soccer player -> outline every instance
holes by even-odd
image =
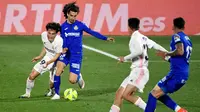
[[[52,72],[53,72],[54,68],[54,63],[58,58],[61,54],[63,50],[63,39],[58,35],[57,34],[60,30],[60,25],[59,23],[51,22],[46,25],[46,31],[45,31],[41,34],[41,38],[44,46],[39,56],[33,58],[32,61],[33,62],[35,62],[41,59],[41,61],[36,64],[32,70],[32,71],[27,79],[26,84],[26,92],[25,94],[20,96],[20,98],[29,98],[31,94],[31,91],[34,86],[34,82],[37,77],[41,74],[42,74],[47,71]],[[50,76],[51,77],[50,79],[54,77]],[[50,75],[52,74],[51,72]]]
[[[170,66],[170,71],[167,76],[166,76],[161,80],[157,83],[157,84],[153,89],[149,95],[146,110],[145,108],[145,112],[154,112],[154,111],[156,108],[156,103],[158,99],[160,101],[168,107],[176,112],[186,112],[188,111],[182,108],[173,101],[168,95],[168,93],[172,93],[178,90],[185,84],[188,79],[189,71],[189,62],[191,54],[192,48],[192,44],[188,36],[184,33],[185,23],[184,19],[180,17],[173,19],[173,30],[175,34],[172,37],[171,43],[170,44],[171,52],[163,52],[161,51],[157,54],[163,58],[167,57],[165,56],[169,56],[172,58],[169,58]]]
[[[52,98],[52,100],[60,99],[59,91],[60,85],[60,77],[61,73],[65,67],[66,66],[69,64],[70,68],[69,78],[69,82],[72,84],[78,83],[78,84],[80,88],[84,88],[85,83],[80,73],[81,69],[82,57],[82,39],[83,31],[88,33],[97,38],[103,40],[111,41],[115,40],[112,38],[108,38],[95,31],[94,31],[89,28],[83,23],[80,21],[76,20],[76,18],[79,13],[79,8],[76,4],[76,2],[72,2],[65,5],[63,9],[64,17],[65,15],[66,20],[61,26],[61,37],[63,38],[64,42],[63,46],[66,52],[66,53],[60,56],[56,66],[57,67],[56,74],[54,78],[54,82],[55,94]]]
[[[146,104],[142,99],[142,98],[136,95],[137,90],[142,93],[145,86],[149,79],[149,71],[147,67],[148,67],[148,52],[147,54],[148,49],[154,48],[154,49],[163,51],[167,52],[167,50],[162,47],[155,42],[151,40],[147,37],[142,34],[138,31],[139,29],[140,20],[137,18],[129,18],[128,21],[129,32],[131,36],[131,38],[129,42],[129,46],[130,54],[124,57],[119,57],[119,62],[130,61],[132,61],[131,70],[130,74],[124,80],[118,89],[115,97],[114,102],[109,112],[119,112],[122,104],[123,99],[124,99],[134,104],[140,108],[144,110],[146,106]]]

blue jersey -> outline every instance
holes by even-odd
[[[184,48],[184,54],[181,56],[171,56],[170,61],[170,72],[175,75],[179,75],[181,76],[182,74],[182,77],[186,77],[187,79],[189,72],[189,62],[192,50],[192,44],[189,38],[186,34],[183,33],[185,32],[180,32],[178,33],[173,35],[172,38],[170,46],[171,51],[174,51],[176,48],[176,44],[178,43],[182,43]]]
[[[84,31],[90,34],[95,37],[103,40],[107,40],[107,37],[104,36],[99,33],[94,31],[89,28],[83,23],[77,20],[72,24],[68,24],[70,23],[64,22],[61,26],[61,37],[62,37],[64,41],[63,46],[63,48],[68,48],[67,54],[69,57],[69,55],[74,57],[81,58],[82,58],[82,41],[83,31]]]

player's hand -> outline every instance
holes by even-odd
[[[110,41],[115,42],[115,39],[111,37],[109,37],[108,36],[107,41]]]
[[[47,62],[43,64],[43,67],[46,68],[49,64],[48,60]]]
[[[162,57],[163,60],[164,58],[164,61],[167,53],[168,52],[158,51],[157,50],[156,55]]]
[[[35,62],[41,59],[43,57],[40,56],[36,56],[38,57],[34,57],[32,60],[32,62]]]
[[[117,63],[123,63],[125,61],[124,57],[120,56],[119,58],[119,62]]]
[[[62,51],[63,54],[67,52],[68,50],[68,48],[63,48],[63,53]]]

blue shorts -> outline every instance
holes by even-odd
[[[82,58],[79,56],[73,56],[69,58],[70,57],[66,56],[66,54],[62,54],[58,59],[58,61],[59,61],[63,62],[67,67],[68,63],[70,66],[69,70],[71,71],[69,72],[75,73],[73,74],[79,75],[81,70],[81,68]]]
[[[180,75],[176,74],[174,76],[174,74],[170,72],[169,74],[159,81],[157,85],[163,90],[163,92],[167,94],[168,93],[172,93],[178,90],[186,83],[187,79],[188,78],[180,77],[182,75],[183,77],[184,75],[185,74],[180,74]]]

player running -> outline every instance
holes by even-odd
[[[63,49],[63,39],[58,35],[57,34],[60,30],[60,25],[59,23],[51,22],[46,25],[46,31],[45,31],[41,34],[41,38],[44,46],[39,56],[36,57],[32,59],[32,62],[35,62],[41,59],[41,61],[36,64],[32,70],[32,71],[27,79],[26,84],[26,92],[25,94],[20,96],[20,98],[29,98],[31,95],[31,91],[34,86],[34,82],[37,77],[41,74],[41,76],[44,72],[49,71],[50,73],[50,78],[51,82],[53,82],[53,78],[52,74],[54,69],[54,63],[58,58],[61,54]]]
[[[154,111],[156,108],[156,103],[158,99],[160,101],[168,107],[176,112],[186,112],[188,111],[182,108],[178,105],[166,94],[171,93],[172,93],[178,90],[185,84],[188,79],[189,73],[189,62],[192,50],[192,44],[188,36],[184,33],[185,23],[184,19],[180,17],[173,19],[173,30],[175,34],[172,37],[172,39],[170,45],[171,52],[163,52],[161,51],[157,54],[163,58],[164,58],[167,56],[171,56],[170,60],[169,58],[170,66],[170,71],[167,76],[166,76],[161,80],[157,83],[157,84],[153,89],[149,95],[146,110],[145,108],[145,112],[154,112]]]
[[[148,49],[155,48],[153,49],[160,50],[166,52],[168,51],[164,49],[164,48],[148,38],[148,37],[145,36],[138,31],[139,29],[140,20],[137,18],[130,18],[128,21],[129,33],[131,34],[131,38],[129,42],[129,46],[130,54],[124,57],[120,57],[119,60],[119,62],[130,61],[132,61],[131,70],[130,74],[124,80],[118,89],[115,97],[114,102],[109,112],[119,112],[122,104],[124,99],[134,104],[140,108],[144,110],[146,106],[146,103],[142,100],[143,99],[135,94],[137,90],[142,93],[145,86],[149,79],[148,60]]]
[[[80,73],[81,69],[82,57],[82,39],[83,31],[88,33],[97,38],[103,40],[111,41],[115,40],[112,38],[108,38],[104,36],[99,33],[94,31],[89,28],[83,23],[80,21],[76,20],[76,18],[79,13],[79,8],[76,4],[76,2],[72,2],[74,3],[69,3],[64,6],[63,11],[66,20],[61,26],[61,37],[63,38],[64,42],[63,46],[66,51],[66,53],[60,56],[56,66],[57,67],[56,74],[54,78],[54,82],[55,94],[51,99],[53,100],[60,99],[59,91],[60,87],[60,76],[64,68],[69,64],[70,69],[69,78],[69,82],[72,84],[78,83],[78,84],[81,89],[84,88],[85,84],[85,83]]]

